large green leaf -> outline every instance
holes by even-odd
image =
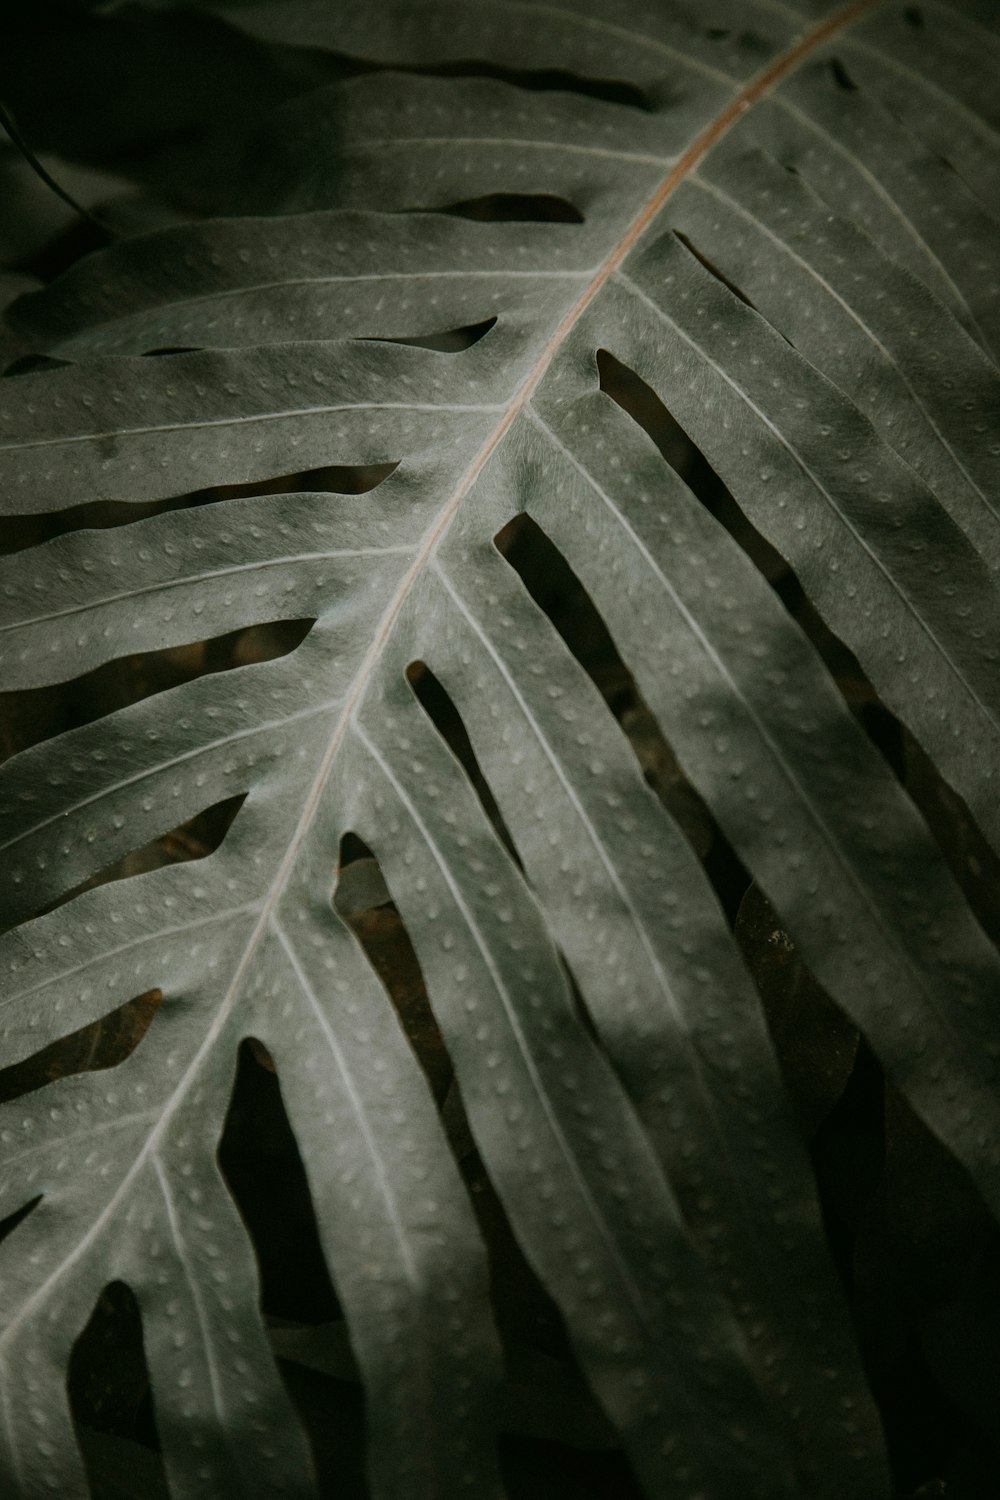
[[[281,620],[315,622],[286,655],[191,679],[25,749],[4,766],[4,1062],[15,1064],[141,993],[163,992],[149,1035],[113,1073],[79,1073],[0,1107],[4,1215],[35,1205],[2,1246],[0,1465],[11,1497],[90,1493],[66,1398],[65,1361],[101,1287],[124,1280],[138,1301],[168,1484],[174,1496],[313,1494],[311,1460],[268,1345],[250,1244],[215,1159],[241,1039],[259,1038],[276,1066],[365,1393],[369,1482],[377,1497],[500,1493],[495,1440],[502,1373],[482,1240],[431,1092],[385,991],[332,896],[344,834],[369,846],[411,938],[475,1144],[524,1255],[556,1303],[582,1370],[650,1497],[886,1494],[883,1447],[794,1114],[784,1095],[759,1003],[713,889],[682,829],[653,793],[600,692],[494,539],[521,512],[548,536],[589,594],[682,768],[827,991],[858,1027],[913,1107],[1000,1210],[996,1002],[1000,966],[921,816],[846,704],[824,661],[756,564],[631,416],[598,351],[653,390],[889,707],[998,845],[997,408],[993,94],[979,71],[998,48],[987,9],[870,4],[628,6],[437,3],[345,8],[287,0],[223,12],[276,45],[338,49],[369,68],[296,97],[266,119],[242,192],[247,215],[168,230],[103,250],[9,309],[12,337],[70,366],[4,381],[0,481],[9,513],[35,516],[97,501],[143,506],[139,520],[60,533],[2,562],[0,649],[7,688],[37,690],[114,662]],[[108,881],[134,851],[220,802],[245,797],[220,848],[199,863]],[[455,704],[494,804],[487,806],[412,686],[420,661]],[[377,488],[345,495],[318,470],[377,465]],[[256,492],[185,506],[185,493],[249,483]],[[475,342],[438,335],[479,325]]]

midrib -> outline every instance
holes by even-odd
[[[744,113],[801,64],[814,50],[873,11],[884,0],[855,0],[813,28],[752,79],[700,133],[670,169],[557,326],[420,543],[383,616],[370,647],[355,676],[304,805],[302,814],[262,910],[260,929],[262,933],[282,893],[311,822],[341,742],[360,699],[376,667],[396,619],[414,583],[432,557],[462,503],[475,484],[488,461],[534,393],[560,348],[588,307],[683,180]],[[238,986],[260,933],[255,930],[232,985]]]
[[[670,169],[557,326],[423,538],[386,611],[348,691],[295,828],[223,1000],[187,1071],[165,1103],[157,1122],[103,1211],[66,1259],[57,1266],[24,1304],[0,1336],[1,1344],[45,1296],[49,1287],[86,1252],[153,1151],[226,1023],[255,954],[277,908],[314,817],[336,756],[359,702],[377,666],[402,606],[491,456],[535,392],[561,346],[606,282],[620,265],[672,194],[715,144],[752,107],[820,47],[874,10],[884,0],[855,0],[809,30],[748,82],[695,138]]]

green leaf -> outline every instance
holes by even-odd
[[[274,1061],[365,1396],[369,1486],[378,1498],[501,1494],[496,1442],[502,1370],[484,1240],[421,1064],[347,915],[390,898],[409,934],[475,1147],[523,1254],[555,1303],[583,1375],[648,1496],[867,1497],[888,1493],[883,1437],[825,1235],[801,1127],[784,1090],[760,1002],[698,853],[648,784],[573,635],[532,596],[503,537],[513,517],[528,517],[572,569],[683,772],[814,975],[996,1214],[1000,1205],[996,1003],[1000,964],[920,813],[850,709],[816,644],[834,637],[996,844],[998,748],[995,283],[984,272],[996,230],[982,201],[993,98],[960,63],[998,46],[977,17],[935,3],[919,39],[899,4],[713,6],[711,25],[681,6],[508,3],[336,8],[288,1],[222,12],[275,46],[336,48],[370,68],[295,96],[268,115],[239,191],[244,216],[173,228],[100,251],[9,310],[19,345],[72,364],[3,381],[0,482],[10,514],[54,517],[51,538],[2,560],[0,648],[7,686],[27,692],[132,658],[283,621],[315,622],[294,650],[184,680],[23,750],[3,768],[3,1061],[13,1065],[152,988],[164,996],[147,1036],[114,1071],[75,1074],[0,1107],[3,1217],[34,1204],[0,1248],[0,1468],[11,1496],[88,1493],[65,1390],[67,1354],[102,1286],[121,1279],[137,1297],[166,1476],[174,1497],[315,1494],[311,1456],[274,1361],[249,1240],[215,1159],[241,1040],[253,1036]],[[740,519],[706,504],[690,468],[669,462],[600,371],[607,355],[652,393]],[[198,815],[243,798],[220,845],[194,862],[132,875],[122,861]],[[815,625],[790,612],[758,563],[764,543],[807,598]],[[460,746],[416,691],[415,663],[431,674],[465,736]],[[363,842],[373,883],[354,894],[339,867],[346,835]],[[901,74],[935,107],[899,106]]]

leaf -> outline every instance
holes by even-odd
[[[337,10],[289,1],[220,12],[275,45],[333,47],[375,69],[295,95],[268,115],[239,191],[245,216],[182,226],[111,246],[11,307],[20,343],[71,365],[4,381],[0,477],[12,514],[50,516],[62,531],[3,561],[1,646],[9,688],[30,692],[118,661],[281,622],[315,622],[291,651],[180,681],[24,749],[4,767],[4,1060],[12,1066],[152,988],[164,997],[142,1044],[109,1075],[80,1072],[0,1108],[4,1216],[34,1204],[3,1243],[0,1462],[11,1495],[88,1492],[63,1387],[68,1348],[103,1285],[121,1279],[138,1299],[165,1473],[174,1496],[313,1494],[312,1460],[272,1356],[248,1240],[215,1160],[240,1041],[252,1035],[276,1068],[365,1395],[369,1481],[373,1496],[499,1495],[495,1434],[502,1373],[484,1246],[391,970],[368,940],[408,935],[465,1119],[519,1247],[558,1308],[576,1361],[649,1496],[869,1496],[888,1492],[881,1431],[823,1229],[811,1168],[754,989],[697,852],[653,790],[568,628],[537,603],[501,543],[512,517],[526,515],[591,599],[656,731],[815,977],[996,1213],[1000,1202],[995,1005],[1000,965],[924,821],[847,704],[814,641],[833,636],[995,843],[997,740],[994,307],[983,263],[995,230],[979,197],[988,99],[953,60],[997,45],[972,14],[938,47],[900,39],[899,6],[714,7],[712,28],[684,9],[454,5]],[[190,863],[131,873],[134,852],[242,797],[221,844]],[[737,515],[746,550],[653,441],[662,410]],[[381,905],[333,889],[346,835],[364,844]],[[766,545],[822,624],[789,612],[757,561]],[[606,356],[652,395],[642,425],[600,374]],[[897,120],[897,58],[941,112]],[[101,526],[74,529],[72,508],[97,502]],[[315,476],[354,470],[341,494]]]
[[[505,1392],[502,1425],[506,1430],[567,1442],[579,1447],[600,1449],[614,1446],[614,1435],[583,1389],[575,1389],[560,1364],[530,1349],[521,1351],[515,1373]],[[278,1357],[341,1380],[357,1380],[343,1323],[306,1327],[274,1327],[270,1334],[271,1345]]]

